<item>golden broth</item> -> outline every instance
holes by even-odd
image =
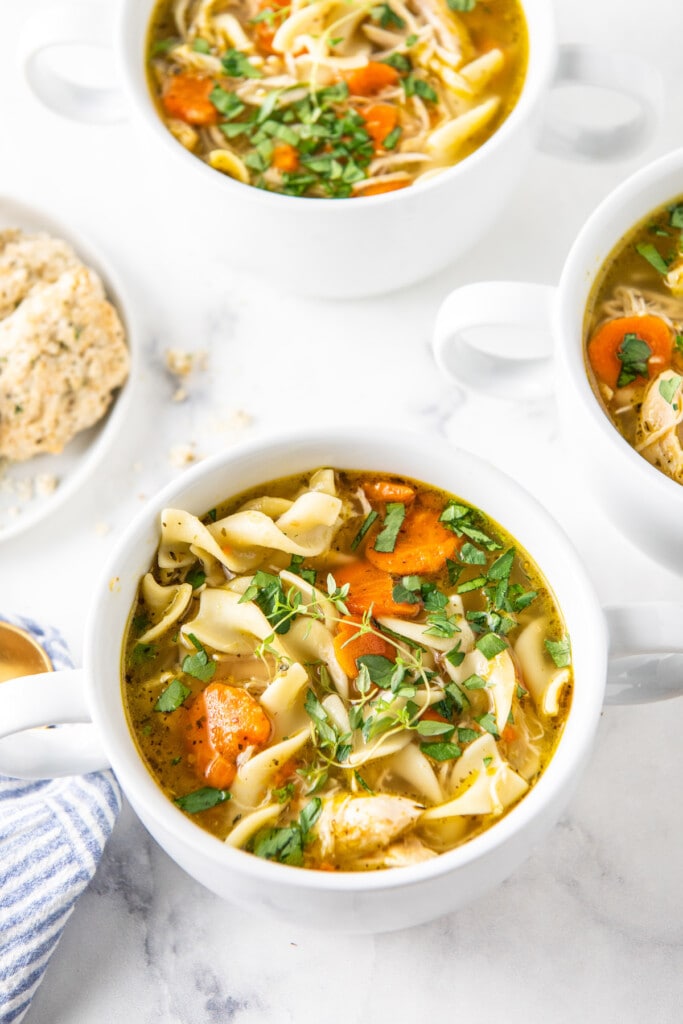
[[[216,169],[243,183],[295,196],[332,197],[367,196],[401,189],[460,161],[484,143],[507,118],[519,98],[526,73],[528,42],[524,15],[517,0],[435,0],[402,0],[372,5],[363,0],[315,0],[310,4],[277,0],[241,0],[234,4],[161,0],[148,30],[148,67],[150,87],[161,118],[180,143]]]
[[[533,786],[551,757],[566,719],[571,695],[569,640],[559,611],[537,567],[502,528],[466,503],[418,482],[381,474],[325,470],[271,482],[228,500],[199,520],[179,510],[164,510],[159,551],[133,609],[123,652],[123,694],[130,726],[146,765],[165,793],[199,825],[230,844],[281,862],[323,870],[370,870],[424,861],[469,839],[495,823]]]

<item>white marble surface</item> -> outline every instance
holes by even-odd
[[[36,0],[0,0],[0,191],[25,195],[90,232],[129,277],[145,323],[145,366],[135,410],[117,453],[84,490],[39,530],[0,548],[0,607],[53,622],[62,629],[79,658],[91,574],[145,498],[177,472],[168,459],[171,446],[191,442],[199,455],[218,450],[247,434],[317,421],[398,422],[428,429],[437,445],[451,439],[497,462],[543,499],[577,543],[604,602],[683,599],[682,580],[651,562],[618,535],[566,471],[552,402],[525,407],[467,399],[438,377],[427,343],[438,302],[458,283],[491,277],[555,281],[576,231],[594,205],[638,165],[681,143],[681,14],[679,0],[661,0],[646,8],[636,0],[554,0],[562,38],[641,52],[661,67],[667,86],[666,118],[642,157],[596,167],[537,156],[498,226],[459,265],[404,293],[350,304],[302,300],[230,271],[220,256],[222,238],[209,255],[174,224],[174,211],[156,203],[153,170],[142,167],[130,126],[82,128],[47,113],[28,96],[15,62],[15,40],[24,17],[40,8]],[[29,1024],[257,1022],[453,1020],[522,1022],[660,1024],[681,1020],[683,989],[683,893],[681,883],[683,767],[680,703],[605,711],[592,763],[564,820],[510,881],[462,913],[409,932],[357,939],[314,935],[280,924],[264,923],[217,901],[174,866],[125,808],[91,888],[80,900],[26,1019]],[[192,377],[188,402],[172,404],[173,383],[163,369],[164,349],[207,349],[209,370]]]

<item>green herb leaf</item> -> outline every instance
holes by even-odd
[[[490,712],[476,719],[479,725],[494,737],[498,737],[499,735],[494,715]]]
[[[386,150],[394,150],[402,134],[402,126],[396,125],[383,140],[382,145]]]
[[[571,652],[570,641],[568,637],[564,636],[561,640],[557,641],[546,639],[544,642],[545,646],[553,661],[558,668],[568,667],[571,662]]]
[[[622,366],[617,382],[617,387],[621,388],[632,382],[638,377],[648,377],[648,361],[652,353],[651,347],[634,333],[626,333],[617,354]]]
[[[193,51],[204,54],[209,54],[211,50],[210,44],[204,39],[200,37],[196,37],[193,42],[192,47]]]
[[[668,273],[669,267],[667,262],[652,243],[648,242],[647,243],[641,242],[636,245],[636,250],[655,270],[664,275]]]
[[[453,12],[469,12],[475,8],[477,0],[447,0],[448,6]]]
[[[149,643],[142,644],[138,643],[133,649],[130,656],[130,662],[131,666],[137,666],[147,661],[154,660],[158,654],[158,648],[155,644]]]
[[[225,117],[229,119],[233,119],[244,111],[245,105],[236,94],[216,85],[209,94],[209,98],[214,107]],[[241,126],[243,131],[245,126]]]
[[[458,742],[464,745],[466,745],[478,739],[481,734],[477,731],[468,727],[459,727],[457,731],[458,735]]]
[[[406,586],[405,581],[408,577],[404,577],[403,580],[394,584],[392,590],[392,597],[395,602],[399,603],[418,604],[421,600],[419,592],[416,593],[414,589]]]
[[[202,681],[207,682],[212,678],[216,670],[216,663],[210,659],[207,652],[201,643],[194,634],[188,634],[190,640],[197,650],[194,654],[186,656],[182,664],[182,670],[187,674]]]
[[[457,745],[447,742],[435,743],[421,744],[420,749],[423,753],[432,759],[439,762],[455,759],[461,756],[462,750]]]
[[[455,726],[450,723],[427,719],[422,719],[417,723],[416,730],[420,736],[439,736],[450,737],[455,730]]]
[[[434,103],[438,102],[438,96],[434,89],[431,87],[427,81],[413,73],[405,77],[402,81],[406,97],[416,95],[425,100]]]
[[[298,825],[288,827],[264,829],[257,833],[253,841],[252,852],[257,856],[261,858],[300,867],[303,863],[303,843],[301,831]]]
[[[426,582],[421,585],[421,592],[425,610],[429,612],[438,612],[443,610],[448,604],[448,599],[447,595],[440,591],[434,583]]]
[[[260,570],[255,573],[251,584],[240,599],[240,603],[252,601],[258,606],[278,634],[286,634],[290,628],[294,610],[294,606],[286,599],[280,577]]]
[[[446,660],[455,667],[457,667],[462,664],[466,653],[460,650],[461,645],[461,641],[458,641],[454,647],[449,651],[445,655]]]
[[[178,709],[184,702],[191,692],[190,688],[185,686],[177,679],[173,679],[159,697],[153,709],[158,712],[169,713]]]
[[[185,582],[191,584],[194,591],[204,584],[206,580],[206,575],[201,569],[193,569],[185,576]]]
[[[683,229],[683,204],[679,204],[670,209],[670,226],[680,229]]]
[[[479,638],[475,645],[480,652],[489,660],[496,656],[507,647],[507,643],[494,633],[488,633]]]
[[[312,586],[315,586],[316,580],[316,571],[313,569],[309,569],[303,568],[304,556],[300,555],[292,555],[289,567],[289,571],[296,575],[298,575]]]
[[[659,392],[668,404],[673,405],[673,400],[679,389],[683,380],[680,375],[675,374],[665,380],[661,380],[658,386]]]
[[[226,76],[234,78],[259,78],[263,77],[262,72],[253,65],[249,60],[246,54],[236,49],[231,49],[224,54],[221,60]]]
[[[231,799],[230,791],[218,789],[211,787],[204,787],[183,796],[179,797],[174,800],[175,804],[187,813],[194,814],[214,807],[221,803]]]
[[[388,3],[382,3],[375,6],[371,7],[369,13],[372,20],[379,23],[382,28],[389,29],[393,28],[402,29],[406,27],[405,20],[395,13]]]
[[[515,549],[511,548],[496,559],[487,572],[487,576],[489,580],[508,580],[513,565],[515,554]]]
[[[383,689],[388,689],[391,687],[392,677],[396,667],[395,663],[384,656],[380,655],[367,654],[359,656],[356,660],[357,667],[364,666],[368,673],[373,684]]]
[[[295,789],[294,783],[290,781],[281,787],[275,788],[272,791],[272,795],[279,803],[283,804],[289,801],[292,797],[294,795]]]
[[[486,688],[488,684],[483,678],[476,674],[472,674],[465,680],[464,680],[462,684],[466,689],[471,690]]]
[[[174,48],[182,44],[182,40],[178,37],[169,37],[165,39],[155,41],[151,49],[151,56],[154,57],[166,54],[167,53]]]
[[[354,538],[351,544],[351,550],[355,551],[358,547],[368,532],[375,521],[378,517],[378,513],[374,510],[372,510],[367,515],[360,529]]]
[[[461,549],[459,553],[459,556],[462,562],[469,564],[482,565],[486,563],[486,557],[485,553],[467,541]]]
[[[320,816],[322,808],[322,802],[320,798],[314,796],[301,811],[299,815],[299,827],[301,831],[304,844],[309,840],[311,831]]]
[[[390,553],[394,551],[398,534],[405,518],[405,505],[402,503],[388,503],[382,529],[375,540],[374,547],[374,551]]]
[[[411,33],[406,37],[405,42],[406,47],[413,47],[418,40],[418,36],[415,33]]]
[[[361,788],[371,795],[374,795],[374,791],[370,787],[357,770],[354,770],[354,777],[358,783]]]
[[[428,628],[424,630],[424,635],[445,638],[449,638],[454,637],[456,633],[461,631],[454,619],[440,612],[436,612],[427,616]]]
[[[482,576],[479,576],[475,578],[458,585],[457,590],[458,594],[464,594],[481,588],[486,582],[486,577]]]
[[[407,72],[411,71],[413,66],[411,60],[407,55],[399,53],[392,53],[381,62],[387,64],[400,72]]]

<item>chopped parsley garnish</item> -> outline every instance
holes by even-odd
[[[653,244],[649,242],[641,242],[636,245],[636,250],[655,270],[664,275],[668,273],[669,267],[668,263]]]
[[[459,556],[462,562],[469,564],[482,565],[486,563],[486,557],[485,553],[467,541],[461,549],[459,553]]]
[[[199,569],[193,569],[186,575],[185,582],[190,584],[194,590],[202,586],[206,580],[206,576],[205,572]]]
[[[292,555],[289,567],[289,571],[296,575],[298,575],[312,586],[315,586],[316,580],[316,571],[313,569],[309,569],[303,568],[304,556],[300,555]]]
[[[428,737],[433,736],[443,736],[449,739],[455,730],[455,726],[448,722],[442,722],[437,720],[423,719],[417,723],[416,730],[419,735]]]
[[[651,347],[634,333],[627,333],[617,353],[618,358],[622,364],[617,383],[618,388],[624,387],[639,377],[648,377],[648,361],[652,353]]]
[[[448,652],[445,655],[446,660],[455,667],[461,665],[466,654],[460,650],[461,645],[461,641],[458,641],[454,647]]]
[[[387,29],[395,28],[402,29],[406,27],[406,21],[395,13],[388,3],[382,3],[375,6],[371,7],[369,13],[372,20],[379,23],[382,28]]]
[[[357,770],[354,770],[354,777],[360,787],[364,790],[371,795],[374,795],[374,792],[365,780],[360,774]]]
[[[233,78],[259,78],[263,77],[262,72],[251,63],[245,53],[236,49],[231,49],[224,54],[221,60],[222,65],[226,75]]]
[[[459,758],[462,753],[462,749],[455,744],[447,742],[439,743],[420,744],[420,750],[427,756],[436,761],[441,762]]]
[[[476,719],[479,725],[487,732],[495,737],[499,736],[495,718],[490,712]]]
[[[477,0],[447,0],[447,2],[449,9],[455,12],[468,12],[473,10],[476,6]]]
[[[351,543],[351,550],[355,551],[358,547],[378,517],[378,513],[374,510],[371,510],[367,515],[361,527]]]
[[[184,811],[190,814],[194,814],[214,807],[230,799],[231,795],[229,791],[218,789],[211,787],[205,787],[175,799],[174,803]]]
[[[297,822],[289,826],[264,829],[257,833],[252,843],[252,852],[262,858],[300,867],[304,861],[304,847],[310,840],[310,833],[322,810],[322,801],[315,796],[301,811]]]
[[[182,666],[183,672],[202,681],[207,682],[212,678],[216,670],[216,663],[210,659],[207,652],[201,643],[194,634],[188,634],[190,640],[196,649],[194,654],[187,655],[183,661]]]
[[[464,745],[466,745],[478,739],[481,734],[477,731],[468,727],[459,727],[457,731],[458,735],[458,742]]]
[[[204,54],[209,54],[211,50],[210,44],[204,39],[200,37],[196,37],[193,42],[192,49],[196,52]]]
[[[133,649],[130,658],[131,665],[136,666],[148,661],[152,660],[158,656],[158,648],[155,644],[149,643],[142,644],[138,643]]]
[[[674,398],[680,387],[683,379],[679,374],[675,374],[665,380],[661,380],[658,387],[659,392],[666,402],[671,405],[674,405]]]
[[[489,660],[495,657],[504,650],[507,646],[506,642],[498,635],[492,632],[484,635],[477,640],[475,645],[478,650]]]
[[[226,118],[232,119],[240,115],[245,109],[245,105],[236,94],[224,89],[216,84],[209,95],[209,98],[214,107]],[[223,131],[228,126],[222,126]]]
[[[151,50],[151,56],[154,57],[166,54],[172,49],[182,44],[182,40],[178,37],[169,37],[165,39],[155,41]]]
[[[312,690],[308,689],[303,707],[313,723],[318,741],[321,749],[327,752],[330,757],[342,762],[347,760],[352,748],[349,742],[352,734],[348,733],[342,734]]]
[[[405,505],[402,503],[388,503],[382,529],[375,540],[374,546],[374,550],[380,552],[390,553],[394,551],[398,534],[405,518]]]
[[[413,47],[418,40],[418,35],[412,33],[407,36],[405,40],[405,44],[407,48]]]
[[[292,613],[292,607],[285,597],[284,591],[280,577],[258,569],[255,574],[251,584],[240,599],[240,603],[252,601],[258,606],[268,620],[273,626],[276,633],[281,634],[287,633],[291,625]],[[291,593],[291,601],[295,608],[297,603],[300,599],[300,593]]]
[[[411,71],[413,66],[411,59],[407,55],[400,53],[391,53],[380,62],[390,66],[402,73]]]
[[[553,661],[558,668],[569,667],[571,658],[571,651],[569,638],[565,635],[561,640],[555,641],[547,639],[544,641],[545,646]]]
[[[191,693],[191,689],[182,684],[176,677],[171,682],[159,697],[153,709],[158,712],[169,713],[178,709]]]
[[[469,690],[473,690],[486,688],[488,682],[477,674],[473,674],[463,681],[462,686]]]
[[[412,73],[402,79],[402,82],[406,97],[410,97],[416,95],[425,100],[434,103],[438,102],[438,95],[425,79],[418,77],[416,74]]]
[[[679,229],[683,229],[683,204],[679,204],[671,208],[670,213],[670,218],[669,222],[671,226]]]
[[[382,143],[383,147],[388,150],[394,150],[402,134],[402,128],[398,124],[384,139]]]
[[[272,791],[272,795],[279,803],[283,804],[289,801],[293,797],[295,790],[294,783],[290,781],[281,787],[275,788]]]

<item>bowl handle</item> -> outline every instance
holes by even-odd
[[[683,695],[683,605],[655,603],[653,604],[610,607],[605,608],[610,642],[606,703],[613,705],[648,703]]]
[[[58,50],[77,46],[112,51],[113,32],[109,12],[111,5],[97,2],[82,3],[66,0],[44,8],[24,22],[18,41],[17,56],[31,91],[51,111],[74,120],[87,123],[108,124],[119,122],[127,117],[127,109],[123,92],[117,87],[99,87],[75,81],[53,66],[50,59]]]
[[[87,773],[109,767],[108,761],[99,743],[85,700],[83,671],[79,668],[16,678],[0,684],[0,773],[13,777],[27,779],[40,779]],[[39,728],[56,725],[61,728]]]
[[[649,62],[634,54],[616,53],[581,44],[568,44],[560,47],[554,82],[554,87],[572,83],[594,87],[618,93],[634,101],[637,108],[633,115],[621,123],[605,127],[594,127],[546,117],[539,144],[543,151],[558,156],[587,160],[610,160],[636,153],[644,148],[661,119],[664,106],[664,85],[660,74]]]
[[[473,390],[496,397],[520,399],[536,399],[548,396],[553,390],[552,367],[552,314],[556,290],[549,286],[517,282],[483,282],[463,286],[450,293],[439,308],[431,343],[438,366],[456,382]],[[496,340],[495,349],[485,343],[487,338]],[[508,339],[505,348],[501,346],[501,337]]]

